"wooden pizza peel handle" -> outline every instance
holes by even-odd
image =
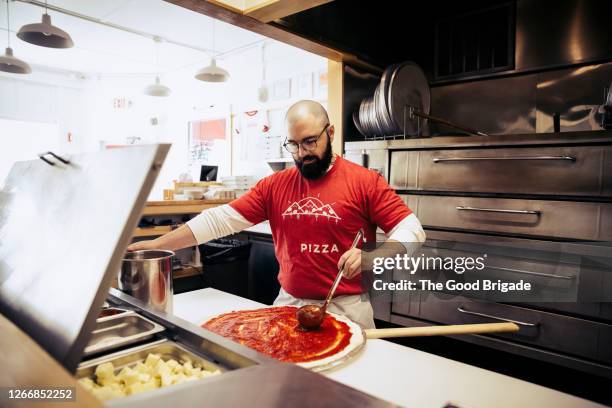
[[[400,337],[409,337],[430,336],[464,334],[476,334],[506,332],[518,332],[519,326],[514,323],[486,323],[484,324],[469,324],[457,325],[435,326],[415,327],[376,329],[365,329],[366,337],[370,339]]]

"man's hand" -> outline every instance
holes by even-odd
[[[142,241],[136,242],[128,246],[127,251],[148,250],[156,249],[159,250],[168,250],[175,251],[184,248],[197,245],[198,243],[190,229],[187,225],[183,225],[178,228],[153,240]]]
[[[132,251],[146,250],[159,249],[159,245],[156,245],[155,240],[144,240],[146,241],[141,241],[130,244],[127,248],[127,251],[131,252]]]
[[[343,273],[345,278],[349,279],[353,278],[361,273],[361,249],[357,248],[353,248],[345,252],[340,258],[338,264],[339,270],[344,264],[344,271]]]

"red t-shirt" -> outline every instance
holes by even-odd
[[[296,298],[324,299],[338,271],[337,264],[341,255],[349,249],[359,228],[363,228],[367,242],[375,242],[376,225],[387,233],[412,212],[378,173],[338,157],[331,169],[319,179],[309,180],[303,177],[295,167],[276,173],[261,180],[246,194],[229,204],[249,221],[256,224],[269,219],[280,271],[278,279],[284,290]],[[350,280],[343,278],[337,289],[336,295],[358,294],[362,292],[360,275]]]

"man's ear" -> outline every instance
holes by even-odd
[[[330,140],[330,142],[333,142],[334,139],[335,129],[333,125],[331,125],[328,129],[328,133]]]

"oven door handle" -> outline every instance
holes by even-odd
[[[531,271],[509,268],[490,266],[486,266],[486,269],[490,269],[510,272],[535,276],[547,278],[567,280],[575,280],[576,276],[557,275]]]
[[[445,158],[435,157],[431,160],[435,163],[451,162],[472,161],[524,161],[522,160],[533,161],[535,160],[540,161],[568,161],[575,162],[577,157],[569,156],[518,156],[516,157],[451,157]]]
[[[537,210],[520,210],[504,209],[484,208],[464,206],[456,206],[456,209],[462,211],[471,211],[488,212],[503,213],[510,214],[533,215],[541,215],[541,211]]]
[[[467,310],[461,304],[457,309],[460,313],[477,316],[501,321],[514,323],[520,326],[525,327],[535,327],[539,326],[539,323],[531,323],[519,321],[511,319],[494,316],[483,313],[475,312]]]

